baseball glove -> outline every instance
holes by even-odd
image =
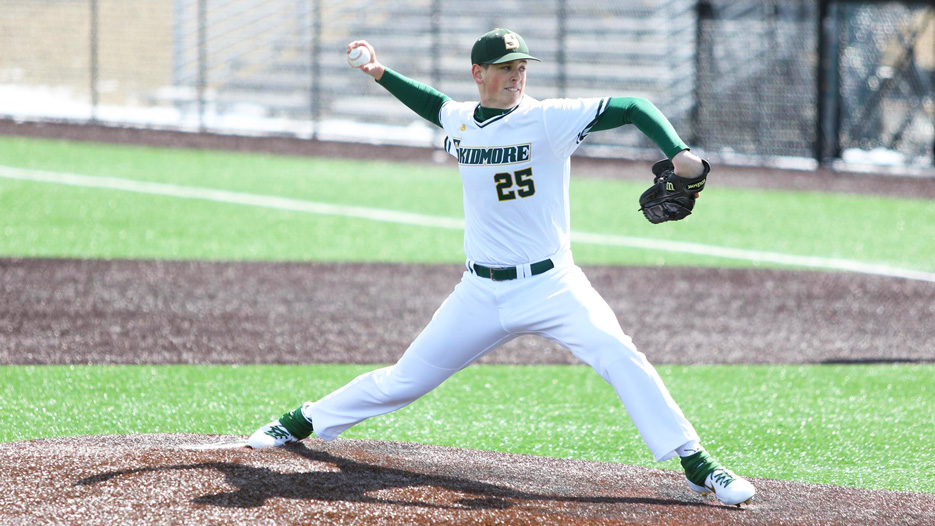
[[[653,164],[652,171],[655,177],[654,184],[641,195],[639,200],[642,211],[647,220],[654,224],[670,221],[675,221],[683,219],[692,213],[695,202],[695,194],[704,189],[706,180],[710,167],[707,161],[703,161],[704,171],[701,175],[693,178],[685,178],[674,174],[674,166],[670,160],[666,159]]]

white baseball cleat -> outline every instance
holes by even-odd
[[[722,467],[718,467],[706,477],[704,486],[698,486],[690,481],[686,481],[692,490],[703,495],[712,494],[724,504],[739,506],[752,500],[755,494],[755,488],[749,481]]]
[[[250,447],[257,450],[272,447],[281,447],[288,443],[293,443],[299,440],[294,436],[281,424],[279,420],[277,420],[265,425],[256,431],[249,437],[247,442]]]

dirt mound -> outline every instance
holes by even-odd
[[[768,480],[754,480],[759,492],[754,503],[743,508],[729,507],[690,492],[679,472],[606,463],[556,459],[403,443],[345,440],[329,443],[312,440],[278,450],[255,451],[243,446],[242,437],[171,434],[62,438],[0,444],[0,524],[192,524],[366,524],[370,525],[431,524],[716,524],[734,525],[935,524],[935,503],[930,495],[887,491],[873,491]]]

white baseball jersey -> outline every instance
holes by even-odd
[[[440,111],[440,122],[448,136],[445,142],[446,150],[458,159],[463,186],[466,224],[464,242],[466,255],[469,260],[487,265],[512,266],[539,261],[570,247],[570,221],[569,196],[570,156],[586,136],[599,115],[606,109],[608,98],[537,100],[525,95],[520,104],[508,113],[478,123],[473,116],[478,102],[445,102]]]

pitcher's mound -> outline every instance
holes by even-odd
[[[75,437],[0,444],[0,524],[187,524],[359,524],[376,525],[499,524],[748,524],[794,525],[824,524],[935,524],[935,500],[932,495],[855,489],[767,480],[752,480],[759,490],[755,502],[742,508],[724,506],[711,499],[693,494],[686,488],[682,473],[616,464],[544,458],[405,443],[341,440],[329,444],[315,439],[281,449],[256,451],[243,446],[243,437],[171,434]]]

